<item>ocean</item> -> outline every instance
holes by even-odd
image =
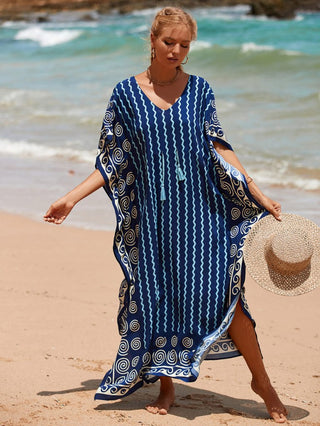
[[[124,15],[114,14],[100,16],[92,12],[90,20],[84,20],[79,13],[63,13],[52,15],[50,22],[4,22],[0,27],[0,210],[24,215],[39,220],[53,201],[68,191],[94,170],[95,155],[104,111],[113,88],[117,82],[146,69],[149,63],[148,33],[156,8]],[[198,23],[198,39],[193,44],[185,71],[205,77],[215,90],[218,115],[229,140],[246,169],[266,194],[282,203],[283,211],[300,214],[320,224],[320,113],[320,13],[299,13],[294,20],[284,21],[248,16],[246,6],[230,8],[199,8],[191,11]],[[115,223],[112,206],[102,189],[76,206],[66,224],[87,228],[113,230]]]

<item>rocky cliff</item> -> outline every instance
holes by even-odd
[[[94,11],[98,13],[108,13],[114,10],[125,13],[140,9],[166,5],[172,2],[165,0],[159,0],[155,1],[147,0],[49,0],[2,0],[0,4],[0,21],[25,19],[30,17],[46,21],[51,13],[66,11]],[[245,4],[250,5],[251,13],[255,15],[264,15],[281,19],[286,19],[294,17],[296,11],[300,9],[307,10],[316,10],[320,11],[320,0],[181,0],[175,1],[171,3],[184,7],[190,8],[204,6],[232,6],[240,4]]]
[[[297,10],[309,10],[320,11],[320,1],[316,0],[253,0],[250,2],[251,8],[251,14],[256,15],[263,15],[280,19],[289,19],[294,18],[295,14]]]

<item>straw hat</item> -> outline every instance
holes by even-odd
[[[251,276],[259,285],[268,290],[278,294],[291,296],[298,295],[308,292],[316,288],[320,283],[320,228],[313,222],[303,217],[292,214],[282,214],[282,221],[278,221],[271,215],[266,216],[255,224],[250,231],[246,238],[244,246],[244,255],[246,266]]]

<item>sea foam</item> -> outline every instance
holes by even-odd
[[[298,51],[290,50],[276,49],[278,48],[268,45],[260,45],[253,42],[246,42],[248,43],[243,43],[241,46],[241,52],[243,53],[258,52],[269,52],[276,51],[280,54],[288,56],[298,56],[302,55],[302,53]]]
[[[296,173],[292,172],[288,173],[280,173],[282,172],[276,174],[267,170],[261,171],[256,170],[254,173],[255,179],[258,183],[261,183],[273,186],[289,188],[301,189],[305,191],[320,191],[320,180],[316,178],[312,178],[300,176]]]
[[[5,155],[14,155],[20,157],[27,157],[37,159],[56,159],[61,158],[65,160],[92,163],[94,162],[95,155],[94,151],[83,150],[71,148],[47,146],[29,142],[25,141],[12,141],[8,139],[0,139],[0,154]]]
[[[190,51],[197,51],[210,48],[211,46],[212,48],[212,44],[209,42],[207,41],[197,40],[193,42],[192,42]]]
[[[21,30],[15,35],[15,40],[30,40],[38,43],[42,47],[47,47],[54,46],[60,44],[66,43],[79,37],[83,32],[79,30],[71,30],[67,29],[56,31],[58,30],[45,30],[37,26],[33,26],[28,28]]]
[[[241,52],[245,53],[250,52],[268,51],[272,51],[276,49],[275,48],[269,45],[259,45],[253,42],[249,42],[247,43],[243,43],[241,46]]]

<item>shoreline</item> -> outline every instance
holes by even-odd
[[[39,162],[37,159],[12,157],[0,157],[1,181],[0,189],[2,201],[2,210],[7,213],[18,214],[41,223],[42,217],[53,202],[69,191],[87,177],[94,169],[94,159],[92,165],[88,163],[48,160]],[[108,231],[115,232],[116,220],[112,204],[102,187],[78,204],[63,224],[68,227],[76,227],[80,229],[90,229],[94,231]],[[305,217],[320,226],[320,212],[317,206],[319,202],[319,191],[306,191],[302,189],[267,185],[254,176],[258,185],[267,196],[280,202],[283,212],[298,214]],[[247,167],[248,173],[252,175],[251,170]],[[14,167],[11,166],[14,159]]]
[[[10,158],[0,158],[1,173],[3,184],[0,188],[2,201],[2,211],[13,214],[18,214],[41,223],[42,217],[53,202],[69,191],[83,180],[94,170],[94,166],[86,163],[76,163],[49,161],[40,163],[35,160],[20,158],[15,158],[15,166],[12,170]],[[65,222],[65,226],[96,231],[108,231],[115,232],[116,220],[112,204],[105,191],[101,188],[79,203]],[[263,192],[271,198],[281,203],[283,212],[298,214],[305,217],[320,226],[320,212],[317,208],[319,200],[319,191],[305,191],[301,189],[277,187],[264,184],[255,179]],[[23,181],[20,180],[23,175]]]
[[[5,244],[1,245],[0,254],[3,267],[0,283],[2,301],[0,334],[3,348],[0,360],[2,382],[1,393],[1,424],[7,426],[31,424],[100,425],[124,423],[131,425],[141,424],[168,425],[176,421],[180,425],[204,426],[208,424],[269,425],[268,415],[260,398],[250,390],[250,375],[241,357],[224,360],[203,362],[198,380],[189,384],[176,380],[176,402],[168,416],[154,416],[144,410],[144,406],[156,397],[160,383],[148,385],[120,401],[109,402],[93,401],[94,392],[113,361],[119,342],[116,321],[118,305],[117,295],[122,273],[112,253],[112,232],[87,230],[36,222],[21,216],[0,212],[0,231]],[[318,402],[319,388],[320,312],[318,308],[320,289],[297,297],[277,296],[262,289],[248,277],[246,288],[246,294],[252,314],[257,323],[257,332],[267,368],[284,404],[289,408],[290,424],[316,426],[320,417],[320,407]]]

